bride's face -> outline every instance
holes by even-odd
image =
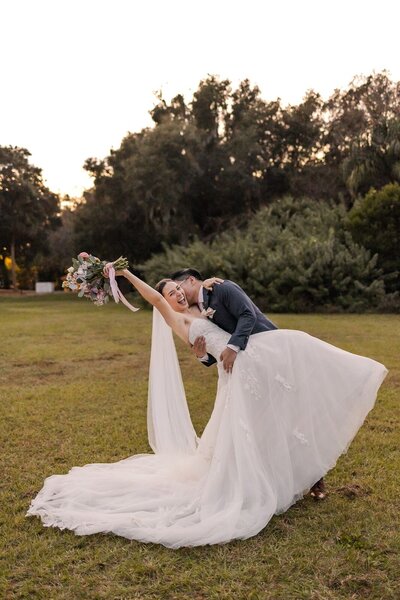
[[[185,293],[180,284],[173,281],[169,281],[171,282],[167,282],[162,291],[163,295],[173,309],[178,312],[182,312],[187,311],[189,305],[187,301]]]

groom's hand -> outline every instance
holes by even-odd
[[[233,368],[233,365],[235,361],[237,356],[237,351],[236,353],[233,349],[226,347],[220,356],[220,359],[223,363],[224,370],[229,373],[231,373]]]

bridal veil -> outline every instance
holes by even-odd
[[[153,313],[151,351],[149,375],[149,381],[147,421],[149,443],[155,454],[191,454],[195,452],[198,439],[192,424],[189,412],[172,331],[158,310],[154,308]]]

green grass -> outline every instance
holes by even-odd
[[[279,327],[301,329],[350,351],[376,358],[390,369],[373,410],[347,453],[326,479],[330,493],[326,502],[315,504],[308,496],[283,515],[277,516],[254,538],[219,546],[173,550],[108,535],[77,537],[72,532],[43,527],[38,518],[25,518],[25,511],[48,475],[67,472],[72,466],[95,462],[112,462],[133,454],[148,451],[146,431],[146,408],[151,316],[148,310],[133,314],[122,306],[110,305],[103,309],[69,296],[37,297],[0,299],[0,437],[1,441],[0,512],[0,598],[85,599],[280,599],[400,599],[400,541],[400,436],[398,428],[398,406],[400,375],[400,317],[389,315],[272,315]],[[216,369],[204,369],[179,342],[178,347],[193,423],[200,434],[211,413],[216,384]]]

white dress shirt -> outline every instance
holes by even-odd
[[[204,288],[203,286],[200,286],[198,297],[198,306],[201,312],[204,310],[203,292]],[[240,349],[238,346],[231,344],[227,344],[227,347],[233,350],[237,353]],[[208,360],[208,354],[206,354],[202,357],[198,357],[200,361],[205,362]]]

